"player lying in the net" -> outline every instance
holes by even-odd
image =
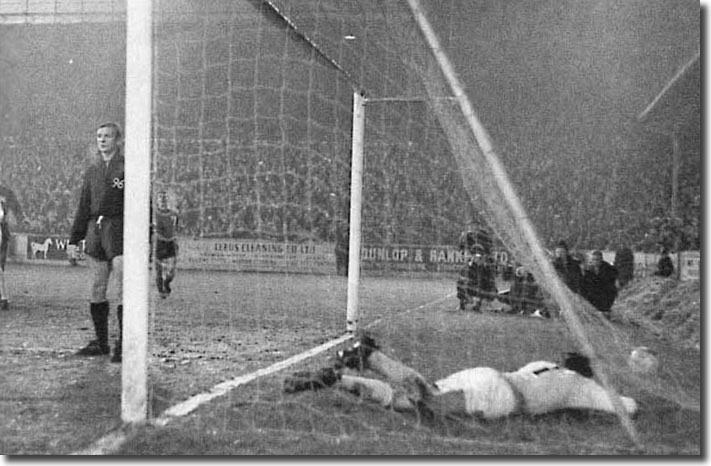
[[[593,374],[587,358],[575,353],[569,354],[563,366],[547,361],[532,362],[513,372],[503,372],[487,367],[478,367],[462,370],[435,382],[428,381],[421,374],[384,354],[372,338],[364,336],[349,349],[338,352],[339,365],[314,372],[297,372],[285,380],[285,388],[287,392],[324,388],[329,386],[345,390],[398,411],[417,411],[430,416],[467,415],[490,419],[499,418],[515,414],[541,414],[563,409],[578,409],[595,410],[614,413],[614,408],[605,389],[591,378]],[[622,396],[621,401],[628,414],[633,415],[638,409],[634,399]],[[388,381],[363,376],[359,373],[369,370],[383,377]]]

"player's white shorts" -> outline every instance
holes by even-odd
[[[460,391],[464,394],[465,409],[467,414],[479,416],[490,419],[508,416],[516,412],[518,408],[518,398],[517,394],[511,385],[498,370],[486,367],[477,367],[463,370],[452,374],[434,383],[442,394],[455,391]]]

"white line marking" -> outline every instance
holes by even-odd
[[[272,374],[318,354],[347,341],[353,337],[354,333],[347,333],[335,339],[262,369],[218,384],[208,391],[198,394],[165,410],[160,417],[147,422],[152,425],[163,427],[173,420],[186,415],[195,410],[202,404],[226,394],[233,389],[250,382],[260,377]],[[75,452],[70,455],[110,455],[119,449],[122,444],[126,441],[131,430],[131,426],[126,425],[107,434],[85,449]],[[453,296],[453,293],[405,311],[399,314],[405,314],[437,304]],[[382,322],[384,318],[378,318],[363,328],[370,328]]]
[[[353,335],[349,333],[299,354],[292,357],[251,373],[221,383],[215,386],[208,392],[201,393],[167,409],[160,417],[155,419],[152,424],[159,426],[164,426],[174,418],[184,416],[193,411],[200,405],[215,398],[223,395],[235,388],[263,376],[269,375],[297,363],[316,355],[348,340],[352,338]]]
[[[119,449],[122,444],[126,441],[130,430],[126,425],[110,432],[95,442],[87,448],[70,454],[76,456],[99,455],[110,455]]]
[[[452,297],[457,293],[453,292],[449,294],[437,299],[427,303],[421,305],[401,312],[396,314],[398,316],[406,314],[411,312],[429,307],[439,303]],[[381,323],[385,318],[381,317],[381,318],[375,320],[364,327],[365,328],[371,328]],[[386,318],[390,318],[394,316],[389,316]]]
[[[192,397],[169,408],[159,417],[149,422],[150,424],[163,427],[176,418],[184,416],[193,411],[202,404],[222,395],[239,386],[263,376],[269,375],[327,350],[352,338],[353,334],[349,333],[292,357],[251,373],[221,383],[215,386],[208,392],[201,393]],[[118,450],[123,443],[127,440],[130,429],[127,425],[109,433],[86,448],[70,455],[109,455]]]

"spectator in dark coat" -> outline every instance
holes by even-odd
[[[456,285],[460,311],[466,309],[467,304],[473,304],[474,311],[480,311],[483,303],[491,304],[497,298],[497,291],[495,281],[495,266],[490,259],[490,243],[483,233],[465,232],[460,241],[460,248],[465,249],[469,257],[467,264],[460,271],[460,275]]]
[[[580,262],[575,259],[569,252],[568,244],[564,240],[560,240],[556,245],[555,252],[555,258],[553,262],[553,266],[558,273],[563,282],[575,293],[579,293],[581,288],[582,274]]]
[[[656,276],[669,277],[673,274],[674,270],[674,266],[672,261],[669,255],[668,249],[664,248],[662,251],[661,256],[659,260],[657,265],[657,269],[654,274]]]
[[[542,293],[539,287],[536,283],[533,276],[530,272],[526,271],[524,267],[521,266],[516,268],[511,288],[509,294],[507,303],[512,306],[512,309],[516,312],[528,314],[532,313],[536,310],[541,310],[545,307]]]
[[[626,246],[617,251],[614,261],[614,265],[618,272],[618,282],[619,288],[625,287],[629,282],[633,280],[634,274],[634,256],[633,251],[628,247]]]
[[[348,276],[349,248],[349,226],[348,222],[339,219],[336,224],[335,237],[335,250],[337,274],[341,276]]]
[[[586,268],[582,281],[581,294],[597,309],[609,318],[611,312],[611,308],[617,296],[618,292],[616,285],[616,281],[618,277],[618,272],[616,268],[607,262],[603,260],[601,251],[593,251],[591,258],[590,266]]]

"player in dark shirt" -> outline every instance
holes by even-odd
[[[119,303],[122,299],[124,190],[124,157],[122,151],[122,132],[118,123],[106,123],[97,128],[97,154],[98,160],[87,169],[84,175],[80,198],[73,225],[67,251],[70,261],[76,258],[77,246],[81,240],[86,239],[85,251],[87,258],[87,263],[92,274],[92,284],[90,302],[90,311],[97,338],[76,353],[81,356],[109,355],[110,351],[108,340],[108,328],[109,302],[107,296],[109,280],[113,275]],[[122,322],[123,308],[121,303],[117,305],[117,315],[119,326],[119,335],[111,362],[122,362]]]

